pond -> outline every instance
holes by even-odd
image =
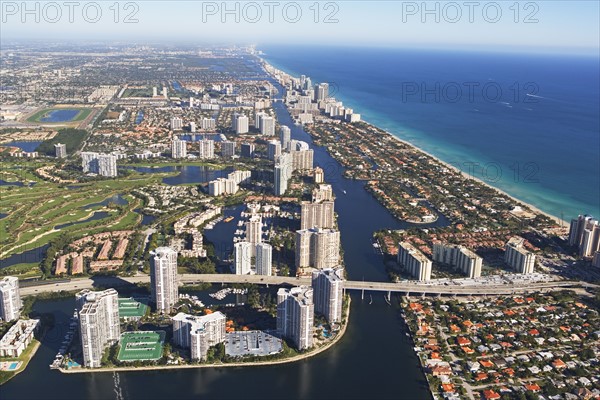
[[[205,166],[167,166],[158,168],[148,167],[127,167],[141,173],[157,173],[174,172],[179,171],[178,175],[171,177],[166,177],[161,181],[165,184],[171,185],[188,184],[198,184],[205,183],[220,178],[226,178],[228,174],[234,171],[234,168],[216,169]]]
[[[53,110],[48,112],[44,116],[39,119],[40,122],[67,122],[71,121],[76,118],[81,111],[77,109],[62,109],[60,110]]]

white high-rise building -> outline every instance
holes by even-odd
[[[245,240],[249,242],[254,246],[257,244],[262,242],[262,217],[257,214],[253,214],[245,224]]]
[[[272,140],[268,142],[267,147],[268,152],[267,150],[268,159],[273,161],[282,154],[282,150],[280,141]]]
[[[324,173],[323,169],[319,167],[315,167],[314,169],[313,180],[315,184],[320,184],[324,183]]]
[[[274,176],[274,191],[276,195],[281,196],[285,193],[288,187],[289,178],[291,179],[293,170],[292,157],[290,153],[283,153],[275,159]]]
[[[163,86],[162,90],[162,94],[165,99],[169,98],[168,97],[168,88],[164,86]]]
[[[78,313],[84,366],[88,368],[97,368],[101,366],[101,361],[105,348],[118,341],[120,334],[120,327],[118,303],[118,293],[113,288],[98,292],[93,292],[88,290],[81,292],[76,295],[78,306]]]
[[[0,280],[0,318],[4,321],[11,321],[19,319],[22,306],[19,289],[19,281],[17,277],[7,276]]]
[[[111,177],[116,177],[118,173],[117,170],[117,156],[110,154],[100,154],[97,159],[98,165],[98,173],[100,176]]]
[[[280,288],[277,293],[277,330],[279,334],[292,340],[297,349],[301,350],[309,348],[313,345],[313,330],[314,316],[313,289],[309,286],[302,286],[289,289]]]
[[[232,130],[234,130],[236,134],[241,134],[248,133],[249,129],[249,121],[248,117],[243,114],[241,114],[235,113],[232,117]]]
[[[241,241],[234,244],[234,249],[235,271],[236,275],[247,275],[251,273],[252,259],[252,248],[256,246],[246,241]]]
[[[216,129],[216,120],[213,118],[208,118],[204,117],[201,121],[201,129],[204,130],[212,130]]]
[[[306,150],[293,151],[291,152],[293,159],[293,171],[307,171],[313,169],[314,152],[311,148]]]
[[[317,102],[323,100],[327,99],[329,96],[329,87],[328,83],[322,83],[315,86],[315,99]]]
[[[315,312],[324,316],[330,324],[338,323],[342,320],[343,286],[344,279],[343,274],[343,268],[328,268],[323,270],[313,271],[312,276],[312,285],[314,293],[314,300]]]
[[[433,243],[433,261],[434,261],[453,266],[470,278],[476,278],[481,276],[481,272],[483,259],[470,250],[463,246],[438,243]]]
[[[280,141],[283,149],[288,149],[289,142],[291,141],[291,131],[289,127],[284,125],[282,125],[280,129]]]
[[[270,276],[272,272],[272,246],[267,243],[258,243],[256,246],[256,274]]]
[[[183,348],[190,348],[191,359],[195,361],[201,360],[205,360],[210,347],[225,341],[226,337],[226,316],[219,311],[213,313],[201,316],[195,316],[183,313],[179,313],[172,318],[173,324],[173,338],[176,345]]]
[[[150,279],[151,281],[150,286],[152,299],[156,305],[157,311],[161,313],[169,313],[178,300],[178,286],[177,263],[177,251],[169,247],[159,247],[150,253]]]
[[[158,92],[157,87],[153,87],[153,97],[157,97],[158,96]]]
[[[195,133],[196,131],[196,123],[192,121],[191,123],[190,121],[190,131],[191,133]]]
[[[235,194],[239,190],[239,186],[235,179],[226,178],[216,178],[218,179],[208,182],[208,189],[209,195],[214,196],[226,195],[231,194]]]
[[[102,176],[111,177],[117,177],[117,156],[110,154],[102,154],[94,152],[81,152],[82,162],[82,168],[84,173],[94,173]]]
[[[524,239],[519,237],[513,237],[505,244],[505,249],[504,262],[517,272],[524,274],[529,274],[534,272],[535,261],[536,255],[526,250],[524,246]]]
[[[182,118],[178,117],[173,117],[171,120],[171,130],[181,130],[183,127],[183,122]]]
[[[274,136],[275,134],[275,120],[273,117],[269,116],[263,116],[261,117],[260,128],[261,134],[265,136]]]
[[[210,159],[214,158],[214,143],[216,143],[212,140],[204,139],[200,141],[199,142],[199,158],[204,159]]]
[[[311,202],[303,201],[301,204],[301,229],[308,229],[317,227],[322,228],[335,228],[334,207],[334,201]]]
[[[186,158],[187,156],[187,143],[185,140],[181,140],[175,137],[172,141],[171,152],[172,150],[172,158],[178,159],[181,158]]]
[[[298,269],[311,267],[317,269],[334,268],[338,266],[340,262],[340,232],[336,230],[332,229],[311,228],[311,229],[298,230],[296,233],[295,264]]]
[[[66,145],[64,144],[58,143],[54,145],[55,149],[55,157],[58,158],[66,158],[67,156]]]
[[[331,185],[327,184],[320,184],[318,188],[313,189],[312,196],[312,201],[315,203],[326,201],[333,201],[334,199],[333,190]]]
[[[432,261],[428,259],[425,255],[408,242],[399,242],[397,259],[399,264],[413,277],[420,281],[428,281],[431,279]]]

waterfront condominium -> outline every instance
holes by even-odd
[[[274,176],[274,193],[278,196],[282,196],[287,191],[289,178],[291,180],[293,169],[293,162],[292,155],[289,153],[285,152],[275,159]]]
[[[272,272],[272,246],[267,243],[260,243],[256,245],[256,274],[270,276]]]
[[[301,286],[288,289],[284,288],[280,288],[277,293],[277,330],[279,334],[292,340],[298,350],[306,349],[311,347],[313,343],[313,326],[314,316],[313,289],[309,286]]]
[[[518,273],[529,274],[534,272],[535,260],[536,256],[531,252],[526,250],[524,244],[524,239],[520,237],[513,237],[505,244],[505,252],[504,259],[505,263]]]
[[[600,222],[589,215],[579,215],[577,219],[573,219],[571,222],[569,236],[569,244],[578,248],[580,257],[585,258],[593,257],[600,249]]]
[[[19,319],[20,313],[22,306],[19,289],[19,281],[17,277],[6,276],[0,280],[0,318],[4,321],[11,321]]]
[[[289,127],[284,125],[282,125],[280,129],[280,141],[283,149],[287,149],[288,145],[291,140],[291,131]]]
[[[88,368],[97,368],[101,366],[101,361],[105,348],[119,340],[120,330],[120,326],[118,304],[118,293],[113,289],[107,289],[106,291],[94,292],[88,290],[81,292],[76,295],[78,306],[78,314],[84,366]]]
[[[481,276],[482,263],[483,259],[470,250],[463,246],[438,243],[433,243],[433,260],[445,264],[453,266],[459,270],[469,278],[476,278]]]
[[[316,184],[320,184],[324,183],[324,173],[323,169],[319,167],[315,167],[313,173],[313,182]]]
[[[267,158],[272,161],[276,161],[274,160],[281,155],[282,151],[281,143],[276,140],[272,140],[268,142],[267,147]]]
[[[172,146],[171,150],[172,154],[172,158],[178,159],[181,158],[186,158],[187,156],[187,152],[186,141],[178,139],[179,138],[174,138],[172,141]]]
[[[176,251],[169,247],[159,247],[150,253],[150,274],[151,282],[150,286],[152,299],[156,306],[157,311],[163,313],[169,313],[178,299],[177,253]]]
[[[323,270],[313,271],[312,276],[312,285],[314,293],[314,302],[315,312],[324,316],[330,324],[339,323],[342,319],[343,285],[343,268],[328,268]]]
[[[216,143],[212,140],[204,139],[198,142],[199,146],[199,158],[202,159],[210,159],[214,158],[214,143]]]
[[[312,194],[312,201],[316,203],[326,201],[333,201],[334,199],[333,190],[331,184],[319,184],[318,188],[313,189]],[[317,169],[315,169],[315,173],[317,173]]]
[[[337,267],[340,262],[340,231],[332,229],[310,228],[296,231],[295,264],[298,269],[312,267],[317,269],[332,268]]]
[[[179,313],[172,318],[173,326],[173,338],[176,345],[183,348],[190,348],[191,359],[195,361],[201,360],[205,360],[210,347],[225,341],[226,335],[226,316],[222,313],[218,311],[213,313],[202,316],[195,316],[183,313]]]
[[[252,249],[254,246],[249,242],[245,241],[241,241],[234,244],[234,251],[235,273],[237,275],[247,275],[251,273],[252,257]]]
[[[429,281],[431,277],[432,263],[425,255],[408,242],[399,242],[397,260],[399,265],[413,277],[420,281]]]
[[[334,201],[311,202],[303,201],[301,204],[301,229],[308,229],[317,227],[320,228],[334,228]]]

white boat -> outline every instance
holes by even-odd
[[[347,194],[346,190],[343,190],[343,194]]]

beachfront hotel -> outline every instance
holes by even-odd
[[[309,286],[301,286],[288,289],[284,288],[280,288],[277,293],[277,333],[292,340],[298,350],[306,349],[311,347],[313,343],[313,326],[314,316],[313,289]]]
[[[118,341],[120,334],[120,326],[118,304],[118,293],[113,289],[107,289],[106,291],[94,292],[87,290],[80,292],[76,295],[76,301],[78,309],[79,324],[84,366],[90,368],[97,368],[101,366],[101,360],[105,349],[110,345]]]
[[[314,293],[314,307],[316,312],[324,316],[330,324],[339,323],[342,319],[343,287],[343,268],[329,268],[312,272],[312,285]]]
[[[19,281],[17,277],[6,276],[0,280],[0,318],[4,321],[11,321],[16,320],[19,318],[22,305],[19,289]]]
[[[513,237],[505,244],[505,249],[504,262],[517,272],[525,274],[529,274],[534,272],[535,259],[536,255],[526,250],[524,246],[524,239],[519,237]]]
[[[438,243],[433,243],[433,261],[453,266],[459,270],[469,278],[476,278],[481,276],[481,272],[483,259],[472,251],[463,246]]]
[[[399,245],[397,258],[398,264],[402,266],[410,275],[420,281],[428,281],[431,279],[432,261],[428,259],[425,255],[408,242],[400,242]]]
[[[169,247],[159,247],[150,253],[150,278],[151,282],[150,287],[151,293],[151,297],[156,306],[157,311],[163,313],[169,313],[178,299],[177,257],[177,252]]]
[[[195,316],[183,313],[179,313],[172,318],[173,326],[173,337],[176,345],[183,348],[190,348],[191,360],[205,360],[209,348],[217,344],[225,341],[226,336],[226,316],[222,313],[218,311],[213,313],[202,316]]]

